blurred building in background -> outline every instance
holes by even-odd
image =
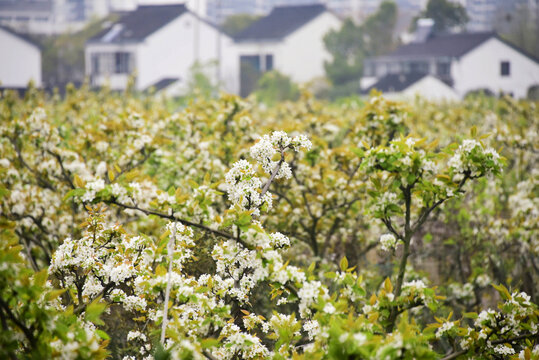
[[[11,29],[0,26],[0,42],[2,49],[9,49],[9,51],[0,51],[0,88],[25,89],[31,80],[35,86],[40,87],[42,78],[41,63],[41,50],[33,41],[26,36],[15,32]]]
[[[81,29],[86,23],[92,19],[101,18],[112,12],[133,10],[136,5],[136,0],[0,0],[0,25],[9,27],[19,32],[25,33],[42,34],[49,35],[62,33],[68,31],[75,31]]]

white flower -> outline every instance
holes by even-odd
[[[397,244],[397,240],[393,234],[385,234],[380,237],[380,241],[382,249],[382,250],[386,251],[390,251],[394,249],[395,248]]]
[[[329,314],[333,314],[335,311],[336,310],[332,303],[326,303],[326,304],[323,309],[323,311]]]

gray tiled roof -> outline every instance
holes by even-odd
[[[365,90],[364,93],[368,93],[374,89],[384,92],[400,92],[404,90],[415,83],[423,78],[429,74],[422,73],[407,73],[405,74],[389,74],[381,78],[374,84]]]
[[[162,5],[140,6],[135,10],[126,14],[120,18],[117,22],[90,39],[89,42],[108,42],[112,43],[131,42],[137,42],[143,40],[150,35],[181,15],[188,11],[184,4],[176,4],[172,5]]]
[[[325,11],[326,7],[322,4],[313,4],[309,5],[287,6],[276,7],[266,16],[255,22],[234,37],[235,41],[278,40],[285,37],[313,19]]]
[[[424,42],[418,43],[411,43],[400,47],[386,56],[389,57],[410,57],[433,56],[438,57],[442,56],[451,57],[459,57],[471,50],[492,37],[497,36],[492,32],[480,32],[477,33],[443,34],[430,37]]]

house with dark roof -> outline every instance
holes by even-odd
[[[388,75],[428,74],[453,88],[460,97],[477,90],[487,90],[493,93],[505,93],[520,98],[525,97],[529,88],[539,83],[539,62],[536,58],[507,42],[494,33],[490,32],[479,33],[429,34],[401,47],[386,55],[365,60],[362,82],[364,89],[370,87],[378,88],[383,87]]]
[[[25,35],[16,32],[6,27],[0,26],[0,61],[0,88],[25,89],[31,80],[37,87],[41,87],[42,77],[41,50],[38,45]]]
[[[388,74],[379,79],[376,83],[362,91],[367,95],[372,90],[377,90],[382,92],[384,96],[390,99],[408,100],[419,96],[431,101],[437,101],[458,100],[459,97],[455,90],[449,85],[435,76],[429,74],[417,72],[415,73]]]
[[[266,71],[275,70],[291,77],[292,80],[298,83],[304,83],[325,75],[324,66],[324,61],[329,60],[330,56],[324,45],[323,39],[326,33],[341,26],[341,20],[322,4],[312,4],[310,5],[282,6],[276,7],[266,16],[256,21],[234,37],[235,45],[240,66],[240,94],[246,97],[253,89],[260,76]]]
[[[93,86],[102,86],[106,84],[116,90],[125,89],[130,76],[135,76],[135,88],[142,91],[153,88],[162,90],[164,86],[175,89],[175,95],[186,90],[194,65],[199,64],[205,69],[209,78],[216,83],[221,83],[226,91],[237,92],[237,57],[228,55],[233,49],[233,41],[216,27],[202,19],[192,12],[183,4],[138,6],[134,11],[127,13],[88,41],[85,47],[86,72]]]

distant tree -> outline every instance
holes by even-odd
[[[365,50],[363,30],[361,26],[354,24],[352,20],[347,19],[339,30],[332,30],[324,37],[325,46],[332,56],[332,60],[324,63],[326,74],[329,79],[334,86],[344,85],[352,80],[355,81],[361,76],[363,62],[365,55]]]
[[[517,10],[510,13],[499,13],[494,26],[495,31],[500,34],[504,38],[518,47],[539,58],[539,24],[536,20],[539,15],[539,11],[537,9],[535,14],[534,9],[527,4],[522,4],[515,9]]]
[[[377,12],[367,18],[363,25],[364,43],[366,50],[368,56],[376,56],[384,54],[390,51],[394,47],[393,34],[397,22],[398,12],[397,5],[391,1],[384,1],[380,6]]]
[[[393,35],[398,11],[396,4],[392,1],[384,1],[376,12],[366,19],[364,23],[357,25],[350,19],[346,20],[340,29],[331,31],[324,38],[326,48],[332,54],[332,59],[324,64],[327,76],[333,87],[333,97],[337,97],[349,95],[359,90],[359,82],[363,69],[363,62],[366,57],[380,55],[386,53],[394,47]]]
[[[254,22],[260,18],[260,16],[249,14],[235,14],[227,17],[224,21],[221,27],[224,32],[228,35],[233,36],[237,34],[246,28]]]
[[[465,26],[469,19],[464,7],[458,3],[447,0],[429,0],[425,9],[416,17],[414,19],[411,25],[411,29],[415,29],[416,23],[418,18],[429,18],[434,20],[434,31],[439,32],[444,32],[454,27]]]
[[[63,87],[68,83],[82,83],[85,76],[84,49],[86,41],[103,30],[103,26],[104,22],[114,21],[116,17],[112,16],[98,21],[92,21],[80,31],[72,33],[67,33],[51,36],[35,38],[42,48],[42,64],[43,82],[46,87]]]

